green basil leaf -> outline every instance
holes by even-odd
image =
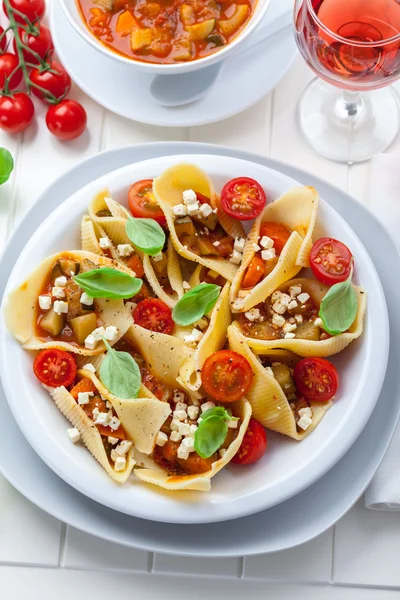
[[[358,308],[358,301],[356,293],[352,284],[352,272],[346,281],[333,285],[322,300],[320,308],[319,315],[323,322],[324,329],[331,335],[337,335],[349,329],[355,320]]]
[[[148,255],[153,256],[157,254],[163,249],[166,239],[165,233],[161,226],[153,219],[149,218],[129,218],[126,224],[126,232],[129,238],[136,248]]]
[[[207,418],[199,423],[198,429],[196,430],[194,440],[194,447],[199,456],[205,459],[210,458],[223,444],[226,438],[228,431],[227,421],[220,416],[214,415]]]
[[[116,269],[108,267],[104,267],[79,274],[72,279],[92,298],[126,299],[130,298],[139,292],[143,283],[141,279],[135,278],[126,273],[120,271]]]
[[[221,290],[220,286],[213,284],[202,283],[186,293],[175,306],[172,313],[173,321],[179,325],[186,326],[194,323],[210,312],[215,305]]]
[[[4,148],[0,148],[0,185],[7,182],[13,170],[14,166],[14,162],[13,158],[11,154],[8,150]]]
[[[232,415],[223,407],[221,406],[216,406],[216,407],[209,409],[203,413],[200,417],[203,421],[208,418],[212,417],[217,416],[226,420],[227,421],[229,421],[233,419]]]
[[[116,351],[108,344],[107,340],[103,339],[107,349],[107,353],[100,367],[100,378],[105,387],[114,395],[122,399],[136,398],[140,388],[141,382],[141,375],[140,370],[136,362],[130,354],[126,352]]]

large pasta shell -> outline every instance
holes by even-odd
[[[5,322],[10,331],[25,349],[36,350],[47,348],[59,348],[77,354],[89,356],[104,352],[104,346],[101,341],[94,350],[88,350],[83,346],[73,345],[67,342],[55,341],[45,341],[37,336],[35,325],[37,317],[37,308],[38,298],[49,275],[50,271],[56,260],[66,256],[80,262],[84,259],[88,259],[97,266],[109,266],[123,270],[121,266],[109,259],[88,252],[78,251],[71,251],[58,253],[45,259],[26,280],[9,294],[4,311]],[[124,304],[123,300],[96,299],[95,302],[101,322],[105,327],[113,325],[118,328],[120,339],[126,332],[133,321],[131,314]]]
[[[209,491],[211,488],[211,478],[213,477],[231,461],[239,449],[247,430],[252,411],[250,404],[245,398],[231,405],[230,406],[234,415],[240,418],[242,422],[237,436],[227,450],[224,456],[220,459],[213,463],[211,468],[208,472],[198,475],[170,475],[159,467],[154,463],[154,467],[136,468],[134,471],[136,476],[143,481],[160,487],[169,490],[186,490]]]
[[[143,265],[146,277],[150,285],[157,296],[170,307],[173,308],[178,301],[184,294],[183,286],[183,282],[178,255],[169,237],[166,253],[167,257],[167,273],[169,282],[173,293],[169,294],[164,290],[159,281],[149,256],[143,254]]]
[[[312,245],[312,233],[315,225],[319,201],[319,196],[315,188],[305,187],[294,188],[266,207],[262,215],[255,221],[247,239],[243,254],[243,260],[232,284],[231,293],[232,311],[237,312],[245,312],[263,301],[283,283],[296,276],[303,267],[309,266],[309,256]],[[242,288],[242,283],[245,272],[255,254],[253,244],[258,243],[261,225],[267,221],[282,223],[290,229],[292,233],[279,258],[278,262],[273,271],[243,297],[239,297],[239,292]]]
[[[333,402],[326,403],[310,402],[313,413],[312,423],[306,431],[298,433],[294,414],[282,389],[273,375],[269,374],[260,361],[250,348],[245,337],[239,331],[236,327],[230,326],[228,330],[228,338],[230,348],[245,357],[249,362],[252,368],[254,377],[251,388],[247,391],[247,397],[252,406],[254,418],[267,428],[290,437],[299,441],[307,437],[318,424]],[[273,361],[296,361],[300,358],[286,350],[270,350],[262,353]]]
[[[317,341],[298,339],[263,340],[254,338],[246,338],[247,342],[252,349],[260,354],[264,354],[269,350],[275,348],[280,348],[292,351],[300,356],[323,357],[327,357],[338,353],[348,346],[351,342],[361,336],[363,329],[363,324],[366,307],[366,293],[362,288],[354,286],[358,300],[358,311],[354,322],[348,331],[324,340]],[[315,280],[304,278],[298,278],[286,283],[279,288],[281,291],[285,291],[292,285],[300,284],[305,292],[310,294],[318,307],[329,289],[330,288]],[[236,321],[233,326],[240,331],[240,325]]]
[[[65,387],[52,388],[46,387],[60,411],[79,432],[82,440],[85,446],[113,480],[121,484],[126,482],[132,472],[135,462],[133,455],[134,452],[133,447],[129,450],[126,456],[126,466],[123,471],[117,472],[109,461],[99,432],[93,421],[89,418]]]
[[[90,204],[88,210],[89,215],[93,222],[100,225],[115,245],[122,244],[132,244],[126,232],[126,224],[129,214],[127,210],[123,206],[112,199],[110,190],[104,189],[96,195]],[[109,210],[112,216],[98,216],[99,211]]]
[[[185,388],[190,392],[197,392],[200,388],[202,383],[201,378],[201,369],[206,359],[215,352],[222,349],[225,345],[227,329],[231,321],[231,315],[229,305],[229,292],[230,286],[228,282],[222,290],[217,302],[210,315],[210,321],[207,330],[199,343],[194,355],[185,362],[180,372],[180,380]]]
[[[187,164],[179,164],[168,169],[154,180],[153,187],[154,194],[166,217],[172,241],[179,255],[187,259],[203,265],[225,277],[228,281],[232,281],[237,271],[237,266],[225,259],[215,259],[198,256],[183,246],[180,242],[176,233],[173,212],[173,207],[182,203],[182,195],[184,190],[191,189],[208,197],[216,203],[216,193],[209,177],[204,171],[195,165]],[[241,224],[233,225],[230,219],[223,218],[222,211],[218,216],[221,224],[228,233],[238,232],[236,237],[244,237],[244,232]]]

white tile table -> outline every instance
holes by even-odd
[[[27,597],[44,600],[87,600],[91,598],[145,599],[150,600],[175,598],[179,595],[194,600],[208,598],[252,599],[365,600],[390,600],[400,597],[399,549],[400,545],[400,515],[393,513],[373,513],[365,509],[362,500],[330,531],[302,547],[274,555],[242,559],[200,559],[172,557],[125,549],[89,536],[62,524],[28,502],[0,476],[0,597],[9,600],[21,600]],[[0,248],[15,224],[39,194],[52,180],[79,161],[102,150],[140,143],[164,140],[188,140],[227,145],[263,154],[314,172],[355,195],[363,203],[366,199],[369,165],[345,166],[331,163],[315,155],[300,137],[296,124],[295,111],[300,94],[312,75],[299,58],[289,73],[274,92],[247,112],[218,124],[196,128],[158,128],[131,122],[107,112],[74,88],[73,97],[82,101],[89,113],[89,130],[81,139],[67,144],[60,143],[49,135],[44,123],[44,109],[38,111],[37,125],[21,136],[12,138],[0,132],[0,145],[9,148],[16,158],[16,168],[10,181],[0,188]],[[400,140],[396,144],[400,153]]]

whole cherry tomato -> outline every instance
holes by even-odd
[[[24,15],[25,15],[26,19],[22,16],[18,14],[14,13],[15,20],[19,23],[26,25],[28,20],[32,23],[43,17],[46,9],[45,0],[9,0],[10,6]],[[3,1],[3,10],[8,17],[7,8]]]
[[[259,422],[252,418],[251,418],[246,432],[239,450],[232,460],[233,464],[248,465],[257,462],[265,453],[267,446],[267,436],[264,427]]]
[[[0,128],[9,133],[19,133],[26,129],[32,122],[34,115],[34,106],[32,101],[28,95],[24,93],[17,93],[11,96],[0,96]]]
[[[58,100],[63,99],[69,92],[71,85],[71,79],[68,73],[60,63],[56,61],[52,61],[50,64],[50,68],[43,69],[39,67],[32,70],[29,77],[31,82],[35,85],[39,86],[50,93]],[[32,93],[40,99],[46,101],[52,101],[44,92],[32,86]]]
[[[59,104],[50,106],[46,116],[46,123],[49,130],[56,138],[63,140],[72,140],[80,136],[85,131],[87,123],[87,115],[85,110],[81,104],[72,100],[62,100]]]
[[[6,79],[11,76],[11,75],[19,65],[19,61],[16,55],[8,52],[0,55],[0,89],[3,89],[5,85]],[[22,70],[20,69],[14,73],[9,81],[9,90],[15,89],[20,83],[22,79]]]
[[[54,49],[51,34],[48,28],[41,24],[38,29],[37,35],[28,32],[22,29],[18,29],[21,40],[29,49],[23,49],[23,54],[26,62],[37,65],[40,61],[31,53],[34,52],[39,55],[41,59],[49,59],[53,53]],[[15,37],[13,43],[15,52],[17,52]]]

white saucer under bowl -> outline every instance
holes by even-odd
[[[364,208],[346,193],[309,174],[279,162],[241,151],[202,144],[176,142],[140,145],[109,151],[90,158],[61,177],[41,196],[19,225],[8,243],[0,263],[0,296],[4,293],[6,282],[19,255],[21,236],[28,239],[48,215],[68,197],[85,185],[108,172],[146,159],[177,154],[217,154],[245,159],[272,168],[305,184],[317,186],[325,200],[335,208],[355,230],[367,249],[378,270],[387,300],[390,322],[391,342],[387,374],[377,406],[363,432],[344,458],[320,480],[299,495],[275,507],[252,516],[236,520],[234,527],[227,527],[226,523],[191,526],[170,525],[145,521],[110,510],[80,494],[51,471],[32,449],[16,425],[0,385],[0,418],[1,434],[0,471],[21,493],[48,513],[70,525],[88,533],[116,543],[145,550],[175,554],[198,556],[239,556],[275,552],[301,544],[315,537],[333,525],[355,502],[369,483],[387,449],[396,426],[400,410],[400,378],[398,372],[400,357],[400,346],[396,343],[400,336],[400,317],[397,305],[397,282],[392,273],[400,271],[400,258],[398,248],[379,222]],[[387,256],[391,257],[390,269],[387,263]],[[298,514],[308,517],[299,519]]]
[[[259,101],[275,87],[288,70],[297,52],[292,31],[288,30],[235,57],[234,53],[226,59],[216,82],[207,95],[197,101],[180,107],[164,107],[154,101],[150,92],[150,85],[155,76],[140,71],[133,66],[118,62],[101,53],[82,38],[67,19],[59,2],[52,2],[51,7],[50,24],[57,53],[61,61],[79,87],[93,99],[111,111],[129,119],[152,125],[175,127],[186,127],[202,125],[228,118],[245,110]],[[261,26],[277,17],[291,7],[293,0],[273,0]],[[242,44],[248,44],[251,40],[251,36]]]

